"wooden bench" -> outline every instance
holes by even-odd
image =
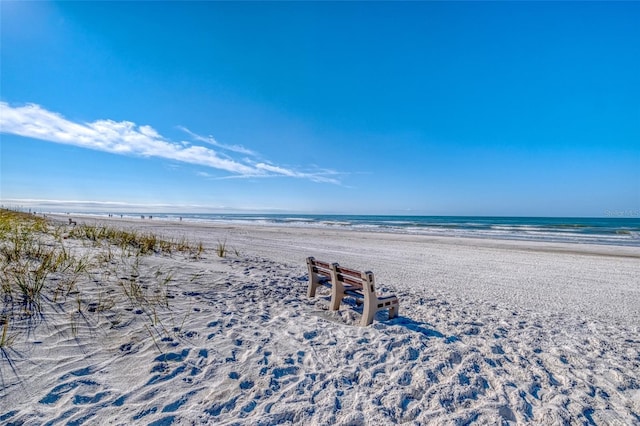
[[[376,313],[381,310],[388,309],[390,319],[397,317],[399,309],[399,299],[393,294],[383,296],[376,294],[374,274],[370,271],[363,272],[348,268],[342,267],[338,264],[319,261],[312,257],[308,257],[307,262],[309,273],[308,297],[314,297],[317,287],[324,285],[331,287],[331,310],[338,310],[343,299],[350,296],[363,301],[364,305],[360,326],[366,326],[372,323]]]

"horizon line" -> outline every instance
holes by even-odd
[[[372,217],[376,216],[399,217],[445,217],[504,218],[543,218],[566,219],[640,219],[640,209],[605,209],[601,216],[591,215],[535,215],[527,214],[523,215],[503,214],[439,214],[408,210],[403,210],[396,213],[384,212],[377,213],[333,212],[307,211],[291,209],[260,207],[245,207],[211,206],[192,204],[147,203],[133,203],[117,201],[24,199],[0,199],[0,208],[8,210],[30,211],[36,208],[45,214],[92,214],[97,215],[114,213],[121,214],[139,214],[143,213],[160,215],[164,214],[177,215],[207,214],[236,215],[247,214],[325,216],[353,216]],[[48,208],[53,210],[44,211]]]

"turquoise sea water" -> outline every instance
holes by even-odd
[[[205,222],[287,226],[361,230],[371,232],[388,232],[413,234],[525,240],[640,246],[640,217],[580,218],[501,217],[418,216],[325,215],[264,214],[260,215],[236,214],[174,214],[152,213],[153,220],[177,220]],[[140,214],[133,214],[124,215],[139,218]]]

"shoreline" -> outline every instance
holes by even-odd
[[[271,215],[209,214],[187,214],[183,215],[158,213],[150,216],[125,214],[122,220],[154,220],[160,222],[182,222],[186,223],[228,225],[305,229],[344,230],[374,233],[389,233],[414,236],[424,236],[503,240],[507,241],[565,243],[640,247],[640,220],[632,218],[582,218],[468,217],[422,216],[320,215],[293,215],[275,214]],[[82,217],[118,219],[119,214],[95,213],[66,213]]]
[[[107,223],[124,224],[131,227],[138,227],[146,229],[166,229],[170,232],[176,232],[176,227],[187,229],[238,230],[243,232],[254,229],[258,232],[289,233],[302,233],[326,235],[333,235],[338,240],[341,234],[361,235],[366,239],[419,241],[432,242],[455,245],[465,245],[522,250],[555,252],[562,253],[636,258],[640,259],[640,247],[627,245],[604,244],[577,242],[530,240],[481,236],[465,236],[403,233],[383,230],[378,230],[319,227],[302,225],[293,227],[274,224],[260,224],[256,223],[246,224],[180,220],[170,219],[142,219],[111,217],[77,214],[73,216],[56,213],[48,213],[47,217],[55,220],[64,225],[68,218],[80,218],[88,223],[97,224]]]

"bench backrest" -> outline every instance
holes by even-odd
[[[341,289],[346,286],[354,290],[361,291],[365,298],[375,296],[375,281],[373,273],[369,271],[362,272],[354,269],[343,267],[336,263],[329,263],[317,260],[313,257],[308,257],[307,262],[309,273],[309,286],[308,295],[312,298],[315,294],[315,289],[320,283],[322,277],[330,279],[332,283],[338,284]]]
[[[335,279],[347,285],[355,287],[363,290],[363,293],[375,294],[375,283],[373,273],[370,271],[363,272],[348,268],[342,267],[336,264],[334,267],[335,275]]]
[[[307,258],[307,262],[309,269],[309,274],[315,274],[331,278],[332,265],[325,262],[319,261],[312,257]]]

